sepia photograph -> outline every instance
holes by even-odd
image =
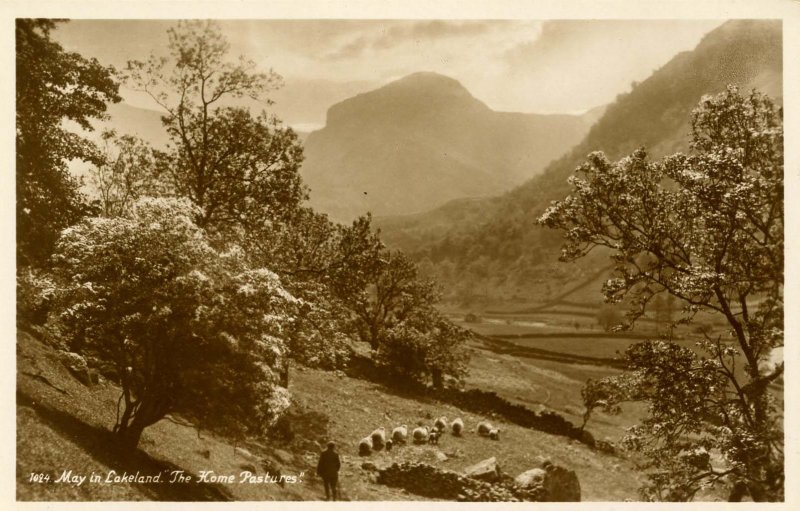
[[[344,501],[548,503],[721,502],[790,503],[793,411],[785,407],[784,318],[785,272],[784,120],[797,117],[798,84],[789,33],[797,27],[797,2],[767,2],[771,9],[735,15],[720,1],[716,10],[642,10],[548,10],[535,3],[514,11],[411,10],[269,11],[269,3],[214,3],[215,11],[175,2],[164,12],[75,1],[67,8],[8,9],[7,80],[15,126],[13,186],[9,180],[8,283],[7,402],[8,500],[20,502],[191,502]]]

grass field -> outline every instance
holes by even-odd
[[[641,478],[630,461],[593,451],[578,442],[510,424],[497,417],[484,417],[444,404],[394,392],[379,385],[330,372],[306,369],[294,371],[290,387],[296,401],[292,414],[292,438],[245,444],[251,454],[279,461],[284,473],[298,475],[299,482],[282,488],[272,484],[78,484],[31,483],[30,473],[47,473],[53,482],[65,469],[82,474],[117,472],[152,474],[182,470],[195,476],[204,470],[237,475],[245,469],[257,468],[249,455],[235,450],[232,442],[165,419],[144,431],[139,454],[126,460],[117,456],[109,429],[113,423],[118,388],[106,380],[90,388],[83,386],[60,364],[54,350],[24,332],[18,337],[17,470],[17,495],[20,500],[319,500],[324,493],[313,471],[321,444],[330,438],[339,443],[343,466],[340,477],[343,496],[348,500],[414,500],[420,498],[401,490],[374,484],[360,467],[364,459],[356,455],[358,440],[380,426],[427,423],[435,416],[463,417],[469,431],[462,439],[446,435],[437,446],[410,446],[376,454],[369,458],[379,464],[408,460],[428,462],[451,470],[459,470],[494,455],[503,470],[512,475],[534,467],[546,458],[578,472],[584,500],[606,501],[634,498]],[[468,385],[496,390],[502,395],[535,408],[537,404],[567,413],[570,406],[577,406],[575,391],[581,383],[578,373],[529,364],[475,347]],[[502,429],[501,441],[494,442],[476,435],[472,430],[480,420],[490,420]],[[598,421],[597,435],[603,435],[603,423]],[[607,431],[618,430],[617,423]]]

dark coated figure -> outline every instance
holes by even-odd
[[[339,454],[335,451],[336,446],[334,442],[328,442],[326,450],[321,453],[317,468],[317,475],[323,480],[326,496],[326,500],[338,500],[338,474],[341,464]]]

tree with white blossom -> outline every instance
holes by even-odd
[[[278,277],[268,269],[248,267],[244,253],[234,248],[222,253],[212,247],[204,231],[195,224],[196,208],[188,200],[143,198],[135,203],[129,215],[110,218],[91,218],[63,231],[53,258],[57,287],[54,310],[71,350],[112,366],[121,387],[114,430],[124,448],[135,448],[144,429],[174,412],[199,423],[203,428],[228,432],[235,423],[238,433],[261,433],[289,406],[288,392],[278,384],[286,353],[283,330],[291,323],[296,300],[284,290]]]
[[[561,260],[577,260],[599,246],[611,251],[616,275],[602,286],[606,301],[630,305],[626,323],[631,326],[657,296],[674,296],[684,308],[677,323],[688,323],[700,311],[715,313],[726,321],[726,332],[714,336],[706,331],[694,350],[671,341],[670,336],[631,346],[626,355],[633,378],[625,374],[625,385],[605,385],[605,390],[616,389],[620,401],[636,394],[649,402],[649,416],[628,432],[626,444],[646,454],[649,483],[642,491],[645,498],[656,500],[691,500],[701,489],[728,484],[730,500],[740,500],[746,493],[755,501],[782,500],[784,471],[781,392],[770,387],[783,376],[783,363],[776,363],[770,354],[783,346],[784,216],[783,191],[783,132],[781,111],[766,97],[756,91],[742,96],[734,86],[722,94],[704,97],[692,115],[692,152],[651,161],[642,149],[615,163],[599,152],[591,154],[572,179],[573,194],[551,206],[538,221],[545,226],[566,231]],[[604,405],[615,398],[604,395]]]

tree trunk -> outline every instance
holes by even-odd
[[[151,398],[145,400],[143,399],[138,402],[136,406],[126,406],[122,416],[114,427],[113,432],[116,436],[119,442],[119,447],[126,451],[131,451],[136,449],[142,434],[145,428],[159,421],[166,415],[167,411],[160,400]]]
[[[119,447],[125,451],[134,451],[137,447],[145,427],[135,421],[133,423],[126,425],[122,425],[117,429],[116,434],[119,441]]]
[[[443,387],[443,380],[442,371],[439,369],[433,369],[431,372],[433,387],[438,390],[441,390]]]

